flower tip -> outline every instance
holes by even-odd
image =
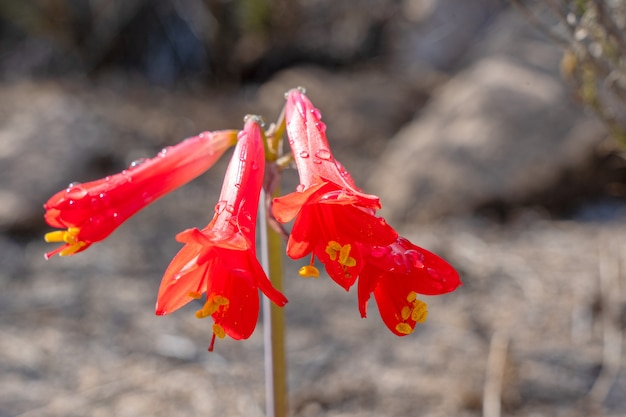
[[[246,123],[251,121],[257,124],[261,127],[265,127],[265,122],[261,115],[256,115],[252,114],[248,114],[246,115],[245,115],[243,120],[245,124]]]

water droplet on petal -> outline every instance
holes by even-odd
[[[404,254],[405,257],[407,261],[407,265],[410,266],[417,268],[421,268],[425,267],[423,262],[424,258],[422,254],[415,250],[411,249],[408,249]]]
[[[327,129],[327,128],[326,124],[320,121],[319,121],[314,124],[321,133],[325,133]]]
[[[83,198],[88,193],[86,189],[80,183],[76,182],[71,182],[66,189],[66,197],[69,197],[77,199]],[[69,204],[72,204],[71,200]]]
[[[146,158],[139,158],[139,159],[132,161],[129,167],[129,169],[132,169],[137,167],[149,160]]]
[[[320,159],[325,160],[330,160],[332,156],[329,150],[325,149],[320,149],[315,152],[315,156]]]
[[[320,159],[316,158],[314,158],[313,161],[313,163],[317,164],[321,164],[323,162]]]
[[[159,157],[165,157],[169,151],[170,151],[172,147],[170,146],[163,148],[158,154]]]
[[[239,131],[237,135],[237,139],[240,140],[244,138],[248,134],[244,131]]]
[[[312,114],[316,119],[320,120],[322,117],[321,113],[317,108],[313,108],[310,110]]]
[[[235,210],[233,205],[227,204],[225,208],[226,211],[232,214]]]
[[[251,165],[251,169],[254,170],[258,170],[259,168],[259,166],[257,162],[255,161],[253,161]]]
[[[299,192],[303,192],[305,189],[305,185],[303,184],[299,184],[298,186],[297,184],[296,191]]]
[[[302,86],[297,86],[296,89],[302,94],[306,94],[306,88]]]
[[[300,157],[303,158],[307,158],[309,157],[309,153],[306,151],[301,151],[299,154]]]
[[[385,256],[390,252],[390,248],[388,247],[378,246],[374,246],[371,250],[370,252],[371,256],[375,257],[376,258],[381,258]]]

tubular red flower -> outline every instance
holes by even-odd
[[[262,132],[257,119],[253,118],[246,122],[244,129],[239,135],[239,139],[225,176],[220,199],[215,208],[215,214],[211,222],[202,230],[190,229],[179,234],[176,239],[185,244],[167,268],[160,286],[155,313],[161,315],[168,314],[206,293],[206,301],[203,308],[195,315],[200,318],[211,316],[214,320],[211,350],[216,336],[221,338],[227,335],[237,340],[248,338],[256,326],[259,308],[258,288],[278,306],[286,305],[287,299],[274,288],[257,261],[255,243],[255,229],[259,197],[264,175],[264,146]]]
[[[329,147],[320,113],[299,88],[288,92],[285,112],[287,133],[298,171],[301,183],[293,193],[274,199],[272,211],[276,219],[282,223],[295,219],[287,247],[287,254],[295,260],[313,252],[324,264],[329,274],[336,282],[347,290],[353,285],[363,265],[362,255],[359,251],[360,245],[388,245],[396,239],[397,233],[382,220],[372,214],[381,207],[378,197],[361,192],[353,183],[349,174],[334,158]]]
[[[388,328],[395,334],[401,336],[412,333],[417,323],[425,321],[427,316],[427,304],[417,299],[417,294],[432,295],[438,295],[454,291],[461,283],[458,274],[450,264],[438,256],[413,244],[405,238],[399,237],[393,244],[385,246],[375,246],[361,249],[365,254],[365,265],[359,277],[358,288],[359,309],[362,317],[366,317],[367,304],[371,293],[374,294],[381,317]]]
[[[189,138],[178,144],[164,149],[154,158],[134,163],[126,170],[106,178],[82,184],[74,183],[51,197],[44,205],[46,222],[52,227],[67,229],[47,233],[45,237],[47,242],[63,242],[63,245],[45,255],[47,259],[56,254],[63,256],[73,255],[86,249],[95,242],[105,239],[120,225],[136,212],[167,193],[192,180],[210,168],[236,140],[237,131],[233,130],[212,132],[204,132],[195,137]]]
[[[461,284],[457,272],[444,260],[401,237],[381,218],[374,216],[380,205],[378,197],[366,194],[356,187],[350,175],[330,152],[320,112],[311,103],[301,90],[296,89],[288,92],[285,112],[287,132],[301,182],[295,192],[274,200],[273,213],[278,221],[284,223],[295,218],[287,249],[288,255],[293,258],[300,258],[312,252],[325,266],[330,277],[347,290],[358,280],[359,313],[365,318],[367,303],[372,292],[375,296],[383,321],[393,333],[402,336],[412,332],[416,324],[426,319],[428,306],[417,298],[417,294],[436,295],[452,291]],[[302,276],[315,276],[319,274],[312,263],[299,271]]]

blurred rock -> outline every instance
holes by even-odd
[[[545,39],[513,10],[502,14],[486,34],[485,39],[469,56],[467,67],[437,91],[422,113],[393,138],[370,178],[368,191],[378,193],[382,198],[385,214],[394,219],[413,221],[426,221],[450,214],[468,212],[485,203],[495,201],[516,202],[529,195],[549,188],[566,169],[575,169],[588,160],[605,131],[598,121],[585,114],[581,106],[573,102],[558,73],[558,66],[561,50]]]
[[[401,7],[402,12],[393,25],[389,25],[390,43],[390,52],[393,70],[409,75],[416,70],[427,68],[446,71],[454,67],[465,54],[481,32],[504,7],[504,0],[476,0],[472,1],[460,0],[404,0]]]

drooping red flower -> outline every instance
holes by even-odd
[[[378,197],[361,192],[353,183],[349,174],[335,159],[330,150],[319,110],[315,108],[300,89],[288,91],[285,112],[287,134],[301,182],[295,192],[273,200],[273,215],[282,224],[296,218],[287,245],[287,253],[291,258],[298,259],[311,253],[321,260],[332,279],[347,290],[353,285],[363,266],[364,258],[359,249],[362,245],[369,246],[377,245],[382,246],[390,244],[397,238],[397,234],[382,218],[376,217],[373,212],[381,207]]]
[[[47,259],[56,254],[67,256],[83,251],[95,242],[105,239],[120,225],[139,210],[167,193],[192,180],[210,168],[228,148],[236,143],[237,131],[233,130],[211,132],[203,132],[176,145],[164,149],[154,158],[134,163],[126,170],[99,180],[80,184],[74,183],[54,195],[44,204],[46,222],[53,227],[65,229],[48,233],[44,236],[47,242],[63,242],[64,244],[45,255]]]
[[[168,314],[206,293],[205,305],[195,315],[200,318],[211,316],[214,320],[211,350],[216,336],[222,338],[226,335],[238,340],[248,338],[256,326],[259,308],[258,288],[278,306],[286,305],[287,299],[273,287],[256,258],[255,229],[259,197],[264,175],[264,148],[263,135],[257,119],[251,118],[246,123],[244,129],[239,135],[239,139],[226,173],[219,201],[216,205],[214,218],[203,230],[189,229],[177,235],[177,240],[185,244],[169,265],[164,275],[159,291],[156,309],[158,315]]]
[[[286,253],[293,258],[300,258],[312,252],[325,266],[329,276],[347,290],[359,278],[358,291],[359,309],[362,317],[366,317],[366,309],[370,294],[374,294],[383,321],[395,335],[411,334],[417,322],[423,322],[427,315],[427,304],[417,299],[417,294],[436,295],[452,291],[460,285],[458,273],[444,260],[401,237],[381,218],[375,216],[376,210],[380,209],[379,199],[358,189],[349,173],[331,154],[320,113],[311,103],[300,89],[289,91],[285,111],[287,132],[301,182],[295,192],[274,200],[273,213],[279,222],[287,222],[295,218]],[[301,269],[301,276],[317,276],[318,272],[312,264]]]
[[[426,303],[416,298],[418,294],[429,295],[438,295],[451,292],[461,285],[458,273],[449,263],[440,257],[413,244],[403,237],[399,237],[394,243],[386,246],[374,246],[362,249],[365,254],[365,265],[359,277],[358,288],[359,309],[362,317],[366,317],[367,302],[373,292],[382,320],[395,335],[402,336],[412,333],[417,323],[425,321],[428,313]]]

